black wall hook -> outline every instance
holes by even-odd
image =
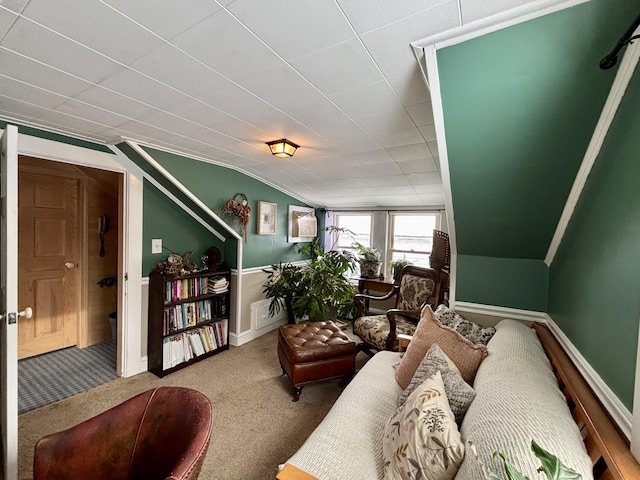
[[[628,44],[632,44],[634,39],[640,38],[640,35],[632,36],[635,31],[640,24],[640,15],[638,15],[632,24],[618,41],[616,45],[610,53],[603,57],[599,64],[601,69],[605,70],[611,68],[617,64],[618,58],[618,52]]]

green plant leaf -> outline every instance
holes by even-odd
[[[488,480],[502,480],[501,478],[488,468],[480,458],[474,445],[472,441],[468,441],[467,444],[477,462],[480,464],[484,477]]]
[[[509,480],[530,480],[528,477],[517,470],[509,462],[503,454],[498,452],[494,452],[494,459],[496,455],[501,457],[504,465],[505,471]]]
[[[538,470],[544,472],[549,480],[581,480],[582,476],[562,463],[556,456],[541,448],[533,439],[531,443],[531,448],[534,453],[540,460],[542,465]]]

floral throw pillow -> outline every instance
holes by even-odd
[[[475,344],[487,345],[488,341],[492,338],[496,330],[492,327],[483,327],[477,323],[468,320],[458,313],[450,309],[445,304],[439,305],[434,313],[439,322],[443,325],[453,329]]]
[[[437,344],[433,344],[430,348],[415,372],[408,387],[404,389],[398,400],[398,406],[401,407],[412,392],[422,384],[427,379],[438,371],[441,373],[449,405],[455,417],[456,423],[460,425],[469,406],[475,397],[476,393],[474,389],[465,382],[456,367],[451,368],[452,364],[451,360],[445,355]]]
[[[385,428],[383,440],[384,480],[401,479],[448,480],[454,477],[464,457],[464,445],[449,405],[441,375],[439,371],[413,391],[403,406],[391,418]]]

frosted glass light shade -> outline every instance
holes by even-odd
[[[270,148],[272,154],[279,157],[284,158],[292,157],[295,152],[299,146],[290,141],[286,139],[282,139],[270,142],[265,142]]]

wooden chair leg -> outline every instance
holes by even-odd
[[[303,387],[294,387],[294,397],[292,401],[296,403],[299,399],[301,394],[302,388]]]

